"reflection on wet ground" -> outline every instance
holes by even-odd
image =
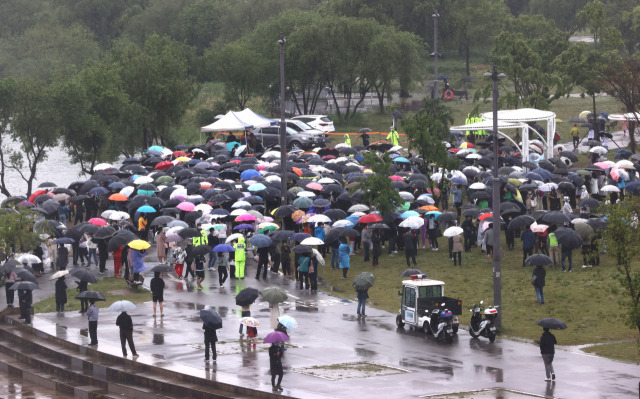
[[[15,376],[0,370],[0,398],[9,399],[73,399],[74,397],[69,395],[65,395],[55,391],[47,389],[33,383],[24,383]]]
[[[507,389],[499,388],[494,388],[492,389],[488,389],[477,391],[460,393],[439,395],[428,395],[422,396],[423,398],[438,399],[511,399],[540,398],[540,395],[534,395]],[[547,398],[553,398],[553,391],[556,383],[549,383],[547,389]]]

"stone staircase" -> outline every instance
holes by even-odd
[[[17,315],[10,315],[8,310],[0,313],[0,369],[26,384],[37,384],[56,392],[80,399],[99,398],[128,398],[145,399],[168,398],[210,398],[214,399],[239,398],[288,398],[288,396],[246,388],[207,379],[189,374],[188,367],[174,364],[164,364],[160,367],[140,361],[136,361],[107,353],[60,338],[35,328],[25,326],[17,319]]]

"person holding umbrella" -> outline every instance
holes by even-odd
[[[200,316],[203,321],[204,338],[205,350],[205,363],[209,363],[209,349],[210,347],[213,361],[215,363],[217,358],[216,343],[218,341],[216,330],[222,328],[222,319],[218,313],[212,310],[210,306],[206,305],[205,308],[200,311]]]
[[[88,290],[88,282],[84,280],[79,280],[81,281],[76,281],[76,284],[79,286],[76,288],[79,293],[81,293]],[[85,313],[88,309],[88,301],[84,299],[81,299],[81,309],[78,313]]]
[[[533,285],[536,293],[538,304],[540,305],[544,304],[544,297],[543,288],[545,285],[546,270],[544,269],[543,265],[537,265],[532,274],[531,282]]]
[[[365,310],[366,301],[369,297],[368,294],[368,290],[359,290],[361,291],[357,291],[358,307],[357,305],[357,316],[360,317],[366,317]]]
[[[163,294],[165,286],[165,282],[160,276],[160,272],[154,272],[154,276],[150,282],[150,289],[152,293],[153,309],[154,312],[153,317],[156,318],[156,304],[159,303],[161,313],[161,317],[164,317],[163,310]]]
[[[117,318],[116,323],[120,330],[120,338],[123,356],[127,356],[126,344],[128,343],[130,349],[134,358],[139,356],[136,352],[132,334],[133,330],[133,325],[131,317],[128,314],[126,310],[123,310]],[[155,308],[155,302],[154,305]]]
[[[555,374],[554,369],[552,364],[555,352],[555,348],[554,347],[557,342],[556,338],[551,332],[550,334],[549,328],[545,327],[543,329],[543,333],[541,336],[539,345],[542,358],[544,363],[546,376],[545,381],[555,381]]]
[[[6,302],[8,307],[13,308],[14,296],[15,291],[11,290],[11,286],[16,282],[17,276],[13,268],[9,268],[5,273],[6,277],[5,284],[5,288]]]
[[[235,263],[235,277],[239,279],[244,279],[245,271],[246,249],[245,240],[244,236],[240,236],[234,245],[235,253],[234,251],[235,257],[234,259]]]
[[[340,238],[341,243],[338,249],[340,261],[339,268],[342,269],[342,279],[346,279],[347,274],[350,266],[350,253],[354,250],[347,244],[345,238]]]
[[[272,387],[273,391],[282,391],[281,383],[283,378],[283,372],[282,361],[283,351],[281,347],[277,342],[273,342],[269,349],[270,367]],[[276,385],[276,377],[279,377]]]
[[[56,311],[59,315],[64,312],[64,306],[67,302],[67,295],[66,291],[67,287],[64,275],[60,276],[62,277],[57,278],[55,285],[55,293]]]
[[[375,230],[377,231],[374,231],[371,238],[372,248],[372,265],[374,266],[378,266],[379,264],[379,257],[381,254],[382,250],[381,245],[381,241],[379,231]]]
[[[18,296],[20,307],[21,314],[21,318],[25,320],[24,324],[31,327],[31,309],[33,298],[32,291],[29,289],[18,289]]]
[[[90,299],[89,301],[90,305],[86,312],[88,319],[88,325],[90,338],[91,340],[89,344],[90,346],[98,345],[97,334],[97,329],[99,313],[99,309],[95,304],[95,299]]]
[[[310,288],[309,279],[309,272],[311,265],[311,254],[305,253],[298,259],[298,271],[300,291],[301,290]],[[306,288],[303,286],[306,285]]]
[[[220,287],[222,288],[229,274],[228,270],[229,264],[228,257],[228,253],[218,252],[216,262],[218,267],[219,283]]]

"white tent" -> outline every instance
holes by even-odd
[[[229,111],[228,113],[214,123],[201,128],[201,132],[228,131],[248,130],[249,129],[265,127],[277,124],[277,121],[266,118],[246,108],[246,109],[240,112]]]

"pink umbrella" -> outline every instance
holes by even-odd
[[[106,226],[109,224],[104,219],[98,218],[92,218],[88,220],[88,223],[98,226]]]
[[[319,191],[323,189],[323,187],[321,184],[317,183],[313,182],[315,183],[311,183],[307,184],[306,188],[310,190],[315,190]]]
[[[534,222],[530,227],[532,232],[537,233],[541,233],[545,232],[548,228],[550,226],[542,224],[538,224]]]
[[[610,171],[610,175],[614,180],[618,180],[621,176],[624,180],[628,180],[629,179],[629,175],[628,174],[625,170],[616,168],[612,168]]]
[[[393,181],[404,181],[404,178],[401,176],[395,175],[390,176],[388,177]]]
[[[249,222],[256,221],[257,219],[255,216],[248,213],[247,214],[243,214],[236,217],[235,221],[238,222]]]
[[[185,201],[178,204],[177,207],[179,209],[186,212],[190,212],[194,210],[195,206],[193,203]]]
[[[597,166],[603,169],[610,169],[611,167],[608,163],[604,162],[598,162],[593,164],[595,165],[593,166]]]

